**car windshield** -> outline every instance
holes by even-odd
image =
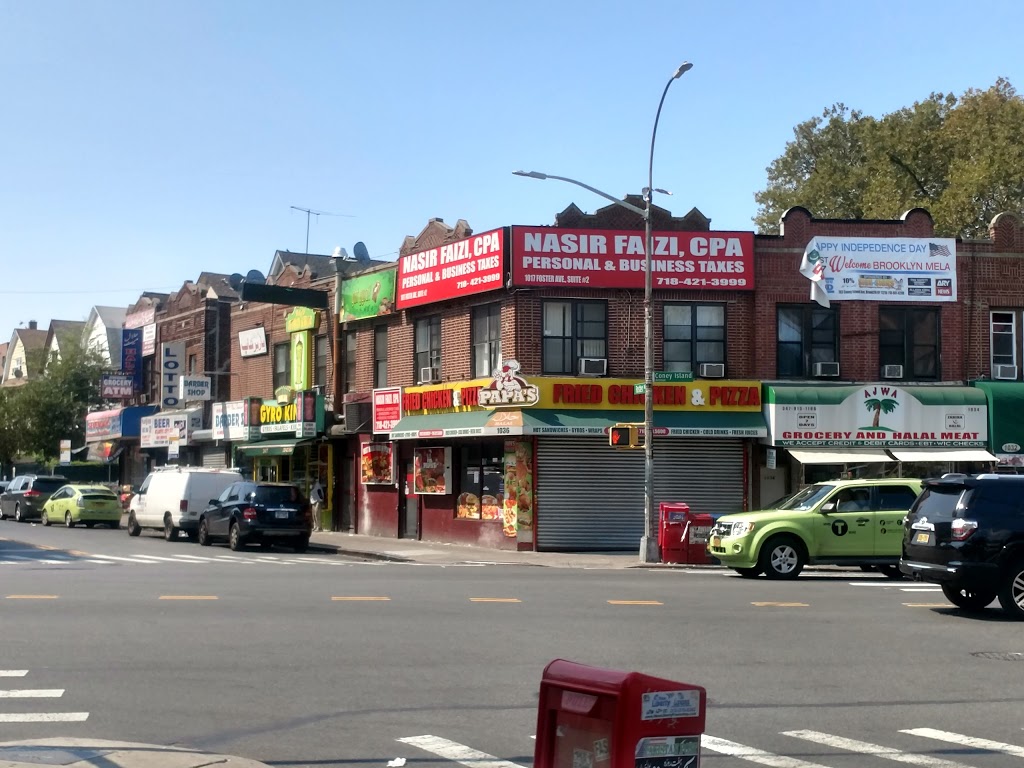
[[[292,486],[258,486],[254,494],[253,499],[256,503],[269,505],[278,504],[299,504],[303,501],[302,496],[298,489]]]
[[[32,489],[39,492],[48,493],[53,493],[68,482],[64,479],[44,478],[36,478],[32,484]]]
[[[833,490],[835,486],[824,484],[816,484],[804,488],[770,508],[782,510],[806,510],[816,505],[822,498]]]

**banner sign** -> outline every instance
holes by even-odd
[[[213,403],[211,407],[212,415],[212,436],[214,440],[247,441],[251,439],[251,428],[259,425],[250,423],[248,401],[241,400],[235,401]],[[258,428],[252,431],[258,433]]]
[[[341,306],[339,314],[339,322],[345,322],[390,314],[395,308],[396,269],[389,269],[344,279],[341,291]]]
[[[123,328],[122,336],[121,372],[131,378],[134,391],[141,391],[143,382],[142,359],[143,355],[142,344],[143,333],[141,328]]]
[[[596,230],[514,226],[511,230],[512,284],[523,287],[568,286],[592,288],[643,289],[645,276],[645,245],[643,231]],[[752,232],[657,232],[653,234],[652,281],[654,289],[748,290],[754,289],[754,236]]]
[[[899,302],[953,302],[957,301],[956,242],[954,238],[876,238],[817,236],[807,246],[800,271],[817,285],[828,298],[818,302],[827,306],[828,301],[851,300]]]
[[[86,417],[86,442],[96,442],[122,437],[122,420],[123,408],[90,413]]]
[[[177,412],[167,412],[152,416],[142,418],[140,430],[140,447],[145,448],[171,447],[173,445],[187,445],[193,432],[202,428],[202,412],[199,408]]]
[[[100,386],[100,395],[102,399],[130,399],[134,394],[135,390],[133,377],[122,374],[102,374]]]
[[[205,401],[211,399],[212,389],[212,382],[211,378],[206,376],[182,375],[179,379],[179,399],[183,401],[196,401],[200,400]]]
[[[361,483],[365,485],[393,485],[395,481],[395,457],[394,444],[390,442],[363,442],[361,446]]]
[[[161,343],[160,350],[160,396],[162,409],[172,409],[178,406],[180,399],[178,395],[178,380],[180,375],[184,373],[186,361],[186,346],[184,342]]]
[[[503,286],[504,229],[498,229],[399,258],[397,307],[403,309],[497,289]]]
[[[143,356],[150,356],[155,354],[157,331],[157,327],[155,323],[151,323],[142,327],[143,336],[142,339],[142,348]]]
[[[402,417],[403,412],[402,401],[402,387],[389,387],[372,390],[372,430],[374,434],[387,433],[391,432]]]
[[[268,350],[265,330],[262,326],[250,330],[240,331],[238,335],[240,351],[240,356],[244,358],[266,354]]]
[[[452,451],[450,447],[427,447],[413,449],[414,494],[423,495],[445,495],[452,493],[451,460]]]

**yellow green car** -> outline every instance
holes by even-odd
[[[118,496],[105,486],[90,484],[67,484],[58,489],[43,506],[41,519],[44,526],[62,522],[70,529],[81,522],[89,529],[98,523],[116,529],[120,527],[122,508]]]
[[[876,568],[890,578],[900,579],[899,562],[902,553],[903,519],[921,490],[921,480],[906,478],[838,480],[810,485],[762,510],[721,516],[709,531],[707,553],[745,578],[754,578],[763,573],[768,579],[794,579],[807,564],[862,567],[865,571]]]

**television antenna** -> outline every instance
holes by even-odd
[[[307,208],[299,206],[291,205],[290,208],[307,214],[306,243],[304,253],[308,253],[309,231],[310,217],[314,215],[318,216],[323,215],[338,217],[355,218],[355,216],[344,214],[334,213]]]

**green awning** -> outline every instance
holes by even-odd
[[[242,453],[254,456],[289,456],[293,454],[296,448],[305,445],[312,444],[311,440],[307,439],[293,438],[261,441],[239,445],[236,450]]]
[[[886,381],[867,385],[830,385],[826,384],[807,386],[765,385],[764,403],[771,405],[810,405],[815,404],[838,405],[844,402],[846,398],[869,387],[889,387],[903,391],[917,399],[922,405],[986,405],[986,399],[983,392],[977,391],[974,387],[956,386],[903,386],[897,381]]]
[[[1012,382],[976,381],[973,386],[987,396],[990,443],[994,454],[998,457],[1000,463],[1016,466],[1024,466],[1024,384]]]
[[[390,434],[391,440],[410,439],[423,439],[447,437],[466,437],[481,436],[494,433],[493,429],[486,429],[487,422],[495,415],[493,411],[475,411],[405,416],[396,424]]]
[[[676,437],[693,436],[754,437],[766,437],[767,429],[763,416],[759,411],[741,412],[656,411],[654,413],[655,435]],[[567,410],[561,411],[532,409],[523,411],[524,434],[602,434],[612,425],[618,423],[643,423],[644,415],[643,410]]]

